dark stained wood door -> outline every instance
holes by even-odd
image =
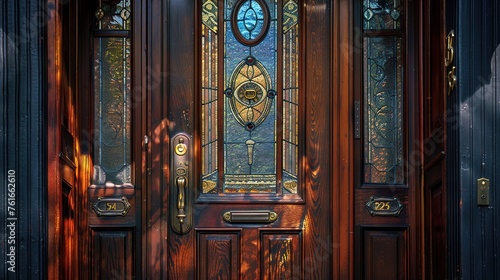
[[[331,279],[332,275],[333,244],[332,189],[331,158],[332,150],[332,114],[330,34],[330,1],[271,1],[154,1],[144,5],[148,20],[144,29],[148,36],[145,46],[149,52],[147,59],[148,104],[147,157],[145,169],[148,176],[143,203],[143,251],[144,277],[151,279]],[[229,141],[232,130],[242,129],[248,136],[242,144]],[[252,168],[250,175],[241,176],[239,169],[232,169],[235,158]],[[272,152],[272,173],[255,171],[265,158],[269,157]],[[268,134],[274,135],[270,144],[263,140]],[[272,123],[263,131],[259,131],[270,118]],[[238,56],[237,63],[229,59]],[[265,61],[270,54],[271,62]]]

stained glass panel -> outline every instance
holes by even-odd
[[[363,23],[364,29],[373,29],[377,30],[384,29],[401,29],[401,15],[403,11],[403,6],[400,0],[363,0]]]
[[[202,114],[201,119],[202,133],[201,137],[202,145],[202,157],[203,161],[202,168],[202,175],[203,193],[212,193],[217,191],[218,169],[217,152],[218,128],[217,123],[218,115],[217,106],[218,100],[217,96],[218,90],[218,37],[217,33],[218,29],[218,9],[214,0],[204,0],[202,8],[202,39],[201,43],[202,47],[202,73],[201,77],[202,87]]]
[[[97,20],[97,29],[122,30],[130,30],[131,26],[131,0],[123,0],[119,1],[111,0],[99,0],[99,7],[95,12],[95,16]]]
[[[299,94],[299,51],[298,53],[299,39],[298,12],[298,3],[293,0],[285,2],[283,8],[284,12],[283,19],[283,79],[283,167],[284,172],[282,181],[283,183],[284,192],[297,193],[298,173],[298,109],[299,102],[298,98]]]
[[[232,10],[235,6],[225,5],[225,51],[226,55],[224,59],[225,78],[224,125],[224,192],[229,193],[237,192],[252,193],[263,193],[276,192],[276,104],[275,100],[276,92],[276,65],[277,61],[276,50],[276,5],[275,1],[267,0],[266,4],[271,12],[271,23],[270,30],[260,43],[254,47],[243,44],[236,40],[231,20]],[[259,1],[244,1],[237,12],[238,28],[237,33],[242,31],[241,24],[249,21],[248,12],[255,15],[256,28],[264,10]],[[242,12],[246,6],[246,12]],[[249,32],[248,36],[253,36]]]
[[[403,183],[403,168],[402,164],[403,150],[402,124],[403,116],[403,74],[402,51],[402,38],[392,36],[384,37],[369,37],[364,40],[364,116],[365,123],[364,128],[365,182],[374,183],[399,184]]]
[[[282,9],[278,10],[277,0],[225,0],[223,6],[217,6],[215,0],[202,0],[201,52],[202,58],[201,66],[202,138],[202,193],[277,193],[278,177],[283,181],[283,193],[297,193],[298,173],[299,57],[298,0],[284,1]],[[257,42],[247,43],[239,37],[251,40],[263,34],[263,30],[268,31]],[[283,21],[281,33],[276,19],[281,11]],[[217,128],[218,118],[222,118],[223,127]],[[219,141],[222,141],[223,151],[217,151]],[[282,36],[283,45],[278,46],[278,36]],[[217,162],[218,155],[222,152],[223,162]],[[223,25],[218,27],[218,17],[222,17]],[[277,70],[278,63],[282,64],[284,69]],[[284,77],[278,80],[279,70]],[[222,35],[223,46],[218,46]],[[223,48],[223,57],[218,53]],[[217,112],[217,108],[222,108],[222,112]],[[223,178],[219,185],[219,177]],[[224,70],[218,74],[218,69]],[[282,158],[277,158],[278,152]],[[278,171],[278,165],[283,169]]]
[[[130,56],[131,52],[130,39],[125,38],[101,37],[95,39],[94,52],[94,164],[93,184],[100,184],[110,183],[119,185],[131,182],[130,154],[131,124],[130,91],[131,87],[130,72]]]

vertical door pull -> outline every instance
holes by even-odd
[[[182,229],[182,224],[184,223],[184,219],[186,216],[184,209],[185,209],[185,193],[186,181],[187,181],[185,176],[180,176],[176,178],[176,182],[178,193],[177,204],[178,212],[176,216],[177,217]]]
[[[193,190],[189,187],[189,183],[192,182],[191,178],[192,174],[191,169],[191,137],[184,133],[179,133],[172,137],[171,144],[171,161],[170,168],[171,172],[170,191],[170,221],[172,229],[175,233],[182,234],[186,234],[191,230],[193,217],[192,216],[192,206]]]

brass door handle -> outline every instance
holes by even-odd
[[[182,225],[186,216],[185,211],[185,189],[187,181],[186,177],[184,176],[180,176],[176,178],[176,184],[178,193],[177,198],[177,204],[178,212],[176,216],[178,219],[181,226],[182,228]]]
[[[192,171],[191,166],[192,156],[190,146],[191,148],[191,140],[190,136],[184,133],[180,133],[173,136],[171,140],[171,157],[170,168],[172,176],[171,177],[169,187],[170,191],[169,192],[170,223],[173,231],[179,234],[186,234],[192,229],[193,219],[192,215],[193,211],[193,207],[192,203],[194,191],[189,187],[189,183],[192,182]]]

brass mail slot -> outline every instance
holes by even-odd
[[[278,217],[277,213],[275,212],[264,210],[258,210],[254,211],[229,211],[223,214],[223,218],[226,222],[233,223],[270,223],[276,221]]]

